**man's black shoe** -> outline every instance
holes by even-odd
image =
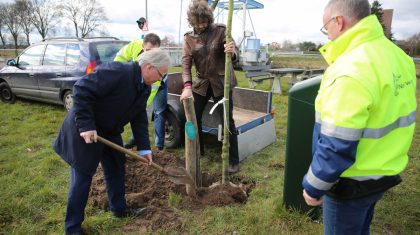
[[[134,138],[130,138],[130,140],[125,144],[124,145],[125,148],[130,149],[134,147],[135,147],[136,143],[135,145],[135,141]]]
[[[230,164],[228,170],[228,172],[233,174],[239,172],[240,169],[239,164],[239,163],[237,164]]]
[[[164,147],[159,147],[157,148],[159,151],[163,151]]]
[[[65,231],[65,235],[86,235],[86,234],[82,229],[81,231],[75,232],[69,232]]]
[[[131,208],[127,208],[125,211],[121,212],[113,212],[114,216],[119,217],[117,218],[132,217],[143,217],[147,212],[147,208],[141,208],[137,209]]]

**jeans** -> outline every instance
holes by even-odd
[[[167,82],[164,82],[159,89],[154,98],[152,103],[153,107],[154,122],[155,146],[159,149],[163,149],[165,141],[165,122],[164,113],[167,107],[167,97],[168,91]],[[134,144],[134,136],[132,135],[129,142],[133,142]]]
[[[324,234],[329,235],[338,234],[342,235],[347,234],[351,235],[364,234],[370,234],[369,228],[373,217],[375,204],[383,197],[384,192],[379,192],[362,198],[343,200],[338,199],[325,195],[323,199],[323,208],[324,230]]]
[[[160,149],[164,147],[165,137],[165,124],[164,111],[166,110],[167,106],[167,96],[168,90],[167,83],[166,81],[158,91],[153,101],[154,124],[155,142],[156,147]]]

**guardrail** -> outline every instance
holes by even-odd
[[[323,56],[320,54],[305,54],[302,52],[272,52],[271,56],[286,57],[309,57],[316,58],[320,58]],[[420,57],[412,57],[415,62],[419,63],[420,61]]]

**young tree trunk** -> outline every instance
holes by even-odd
[[[225,66],[224,89],[224,99],[225,97],[224,106],[224,134],[222,152],[223,171],[222,172],[222,184],[227,184],[226,179],[228,174],[229,158],[229,114],[230,106],[229,108],[230,91],[231,71],[232,73],[231,66],[232,66],[231,55],[228,53],[226,53],[225,60]],[[232,41],[231,31],[232,25],[233,4],[233,0],[229,0],[228,18],[226,32],[226,44]]]

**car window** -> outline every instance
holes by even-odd
[[[64,44],[48,44],[46,48],[43,63],[43,65],[64,65],[65,53],[65,49],[66,45]]]
[[[76,65],[79,63],[80,57],[80,48],[78,44],[68,44],[67,47],[67,51],[66,56],[67,54],[67,60],[66,65],[71,66]]]
[[[113,61],[117,53],[126,43],[122,42],[120,43],[108,43],[96,44],[96,48],[99,56],[99,60],[103,63],[105,62],[109,62]]]
[[[40,65],[42,56],[44,51],[45,45],[37,45],[29,48],[25,51],[19,57],[18,64],[22,66],[26,66],[31,65],[31,66],[36,65]]]

